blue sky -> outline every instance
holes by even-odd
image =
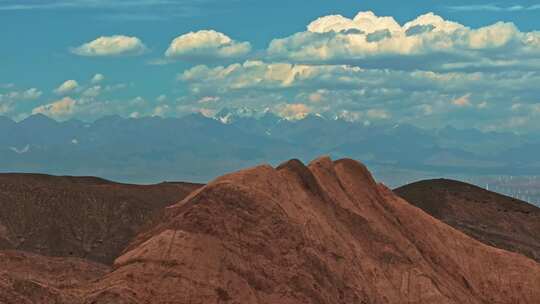
[[[73,118],[92,120],[104,115],[117,114],[136,117],[148,115],[179,116],[198,111],[210,116],[224,107],[245,107],[258,111],[269,110],[288,119],[298,119],[313,113],[368,124],[378,122],[408,122],[424,127],[441,127],[445,125],[520,132],[540,129],[540,72],[540,20],[540,2],[452,1],[323,1],[185,0],[136,0],[116,1],[94,0],[0,0],[0,78],[0,115],[21,119],[33,113],[43,113],[61,120]]]

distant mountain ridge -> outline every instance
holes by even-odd
[[[496,193],[462,182],[444,179],[418,181],[393,190],[398,195],[436,218],[478,240],[496,247],[522,254],[540,262],[540,208],[525,202]]]
[[[388,168],[410,171],[434,172],[437,176],[456,173],[471,174],[540,174],[540,168],[530,150],[540,151],[540,142],[529,136],[520,136],[509,133],[483,133],[477,130],[458,130],[450,127],[438,130],[427,130],[404,124],[375,124],[367,125],[311,114],[299,120],[286,120],[268,111],[256,112],[249,109],[224,109],[212,117],[194,114],[178,118],[145,117],[136,119],[108,116],[89,123],[71,119],[60,123],[39,113],[17,123],[4,117],[0,119],[0,171],[5,172],[38,172],[62,175],[93,175],[126,182],[152,183],[164,180],[187,180],[205,182],[224,173],[262,162],[276,164],[281,160],[296,157],[306,161],[324,153],[336,157],[349,156],[366,161],[376,173],[383,172],[381,179],[390,184],[395,184],[385,178],[384,171]],[[405,173],[405,179],[413,173]],[[519,159],[512,155],[523,155]]]

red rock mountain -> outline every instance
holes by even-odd
[[[261,304],[348,303],[442,303],[477,304],[540,303],[540,264],[522,255],[488,246],[441,222],[400,198],[384,186],[376,183],[366,168],[358,162],[346,159],[333,162],[328,158],[320,158],[305,166],[298,161],[290,161],[276,168],[265,165],[226,175],[197,190],[175,205],[167,207],[161,218],[138,235],[115,261],[109,273],[88,283],[84,278],[77,278],[81,283],[64,287],[39,281],[40,288],[60,293],[64,297],[51,303],[119,304],[166,303],[188,304],[199,303]],[[33,300],[27,303],[41,303],[34,294],[25,293],[26,289],[7,284],[17,295]]]
[[[412,204],[420,208],[426,212],[472,237],[493,246],[523,254],[540,262],[540,208],[522,201],[482,189],[476,186],[461,182],[443,179],[416,182],[394,190],[394,192]]]
[[[382,185],[377,184],[364,166],[352,160],[331,161],[328,157],[314,160],[308,167],[297,161],[291,161],[278,167],[261,166],[221,177],[169,208],[161,224],[140,235],[115,262],[113,272],[88,288],[93,291],[87,303],[194,303],[415,303],[540,303],[540,265],[529,258],[482,244],[432,217],[398,197]]]

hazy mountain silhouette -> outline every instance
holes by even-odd
[[[293,121],[283,119],[269,112],[255,114],[247,109],[225,109],[213,118],[195,114],[179,118],[148,117],[137,119],[109,116],[90,123],[74,120],[57,122],[43,115],[33,115],[17,124],[5,118],[0,120],[0,167],[3,172],[35,172],[65,175],[94,175],[127,182],[150,183],[166,180],[187,180],[203,182],[230,171],[262,162],[278,164],[279,160],[295,157],[306,161],[324,153],[338,158],[346,156],[364,160],[379,173],[387,167],[444,174],[537,174],[540,170],[536,165],[526,166],[512,155],[519,155],[531,162],[539,146],[534,146],[530,138],[507,133],[483,133],[479,131],[449,128],[438,130],[423,130],[408,124],[393,125],[377,124],[365,125],[337,119],[329,119],[319,115],[308,115],[305,119]]]

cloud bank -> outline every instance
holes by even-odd
[[[263,49],[255,50],[249,42],[236,40],[217,30],[203,30],[180,35],[171,41],[160,60],[166,63],[178,62],[177,85],[146,95],[128,90],[116,94],[113,84],[107,85],[102,74],[97,74],[82,85],[67,81],[55,90],[58,96],[72,96],[72,101],[54,96],[32,110],[70,117],[97,117],[110,114],[138,117],[146,115],[175,116],[196,112],[212,115],[224,108],[240,108],[259,113],[270,111],[286,119],[301,119],[310,114],[368,124],[378,121],[413,124],[428,127],[443,127],[447,125],[493,130],[525,128],[540,129],[538,105],[540,101],[540,31],[524,32],[511,23],[501,22],[478,28],[472,28],[431,13],[424,14],[404,23],[399,23],[392,17],[381,17],[372,12],[361,12],[350,18],[339,15],[323,16],[307,24],[305,30],[272,40]],[[84,44],[72,51],[82,56],[114,56],[142,54],[147,48],[138,37],[106,36]],[[12,113],[18,104],[9,93],[3,93],[3,112]],[[173,70],[175,66],[151,68]]]
[[[506,6],[502,6],[491,4],[485,5],[473,5],[453,6],[449,6],[448,9],[453,11],[466,12],[486,11],[493,12],[514,12],[529,11],[533,11],[540,10],[540,4],[530,5],[531,6],[520,5]]]
[[[203,104],[205,113],[217,113],[221,107],[248,107],[262,111],[268,109],[285,118],[302,117],[308,114],[322,113],[326,116],[369,124],[376,120],[412,123],[429,127],[450,125],[493,130],[511,126],[530,127],[538,117],[537,112],[521,113],[509,113],[505,110],[511,103],[539,104],[540,89],[535,83],[540,80],[540,32],[522,32],[514,24],[501,22],[479,28],[471,28],[429,12],[401,25],[393,17],[381,17],[371,12],[360,12],[353,19],[338,15],[323,16],[308,24],[305,31],[271,41],[262,60],[254,59],[222,66],[197,65],[178,74],[179,81],[187,85],[191,95],[181,99],[183,103],[195,103],[209,96],[215,97],[215,102]]]
[[[422,15],[411,21],[401,25],[391,17],[380,17],[371,12],[361,12],[351,19],[338,15],[332,15],[319,18],[308,25],[306,31],[297,33],[288,37],[272,40],[268,48],[268,54],[274,59],[315,64],[330,63],[345,63],[359,65],[369,65],[399,69],[416,69],[451,70],[475,67],[490,68],[514,66],[521,66],[525,68],[540,68],[540,32],[520,32],[514,24],[501,22],[477,29],[473,29],[458,23],[446,20],[432,13]]]
[[[74,113],[77,102],[73,99],[69,97],[65,97],[60,100],[47,104],[37,107],[32,110],[32,114],[44,114],[48,116],[61,119],[69,116]]]

